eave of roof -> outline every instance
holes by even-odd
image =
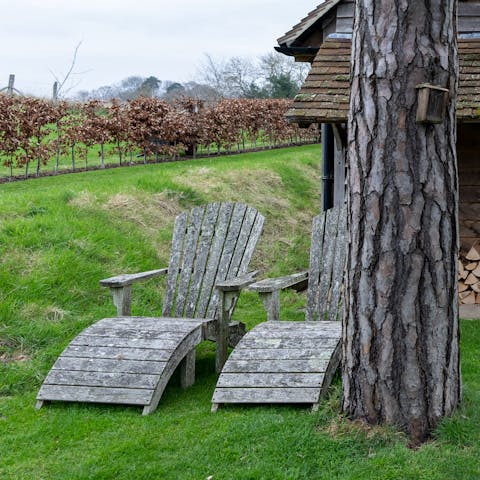
[[[295,56],[293,57],[302,56],[311,56],[315,57],[318,52],[319,48],[317,47],[293,47],[281,46],[277,46],[273,48],[278,52],[288,56]]]

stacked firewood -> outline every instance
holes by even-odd
[[[459,303],[469,305],[480,304],[480,245],[471,248],[466,255],[461,256],[459,263]]]

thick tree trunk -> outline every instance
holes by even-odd
[[[456,29],[456,0],[357,0],[352,49],[352,84],[349,123],[349,217],[351,232],[347,286],[347,309],[344,327],[343,408],[349,416],[373,424],[384,423],[398,425],[409,434],[414,444],[423,442],[442,417],[453,412],[461,397],[458,336],[457,271],[458,251],[456,137],[455,107],[457,80]],[[444,122],[436,125],[416,124],[417,84],[429,83],[449,89],[448,105]]]

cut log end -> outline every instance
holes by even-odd
[[[464,266],[464,268],[468,271],[472,271],[475,270],[478,266],[478,262],[471,262]]]
[[[463,304],[468,305],[472,305],[476,303],[476,296],[474,292],[469,292],[469,294],[462,299],[461,302]]]
[[[464,283],[467,285],[473,285],[477,283],[478,283],[478,279],[475,275],[471,274],[470,273]]]
[[[465,254],[459,259],[458,266],[458,287],[459,303],[462,304],[469,305],[480,304],[480,245],[471,248],[465,256]]]
[[[469,251],[465,257],[467,260],[474,261],[480,261],[480,248],[477,244],[477,246],[473,246]]]

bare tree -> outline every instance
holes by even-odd
[[[65,95],[75,88],[80,84],[81,80],[76,81],[67,88],[66,87],[67,83],[73,75],[81,75],[87,72],[74,72],[75,65],[77,60],[78,52],[83,41],[80,41],[76,46],[74,50],[73,56],[69,67],[67,71],[62,77],[58,77],[51,69],[50,71],[54,77],[57,85],[55,92],[56,97],[55,100],[63,95]]]
[[[262,56],[256,59],[235,56],[228,59],[216,59],[209,55],[205,55],[205,59],[198,71],[200,80],[218,92],[223,98],[265,98],[269,97],[282,98],[292,97],[297,93],[309,70],[309,65],[296,63],[292,58],[274,52]]]
[[[295,62],[294,57],[290,57],[274,51],[259,57],[259,68],[261,76],[266,79],[277,78],[283,76],[288,77],[298,90],[303,84],[307,75],[310,70],[310,64],[303,62]]]
[[[225,80],[226,61],[222,59],[217,59],[208,54],[204,54],[204,60],[197,69],[198,70],[197,75],[200,82],[208,85],[216,91],[222,96],[225,96],[226,89]]]
[[[205,55],[205,60],[200,67],[198,71],[199,79],[202,83],[206,84],[218,92],[221,97],[226,98],[236,98],[243,97],[248,98],[256,96],[255,93],[260,90],[259,73],[258,67],[255,62],[248,58],[235,56],[228,59],[216,59],[209,55]]]
[[[250,59],[242,57],[234,56],[229,59],[225,66],[224,77],[225,75],[226,92],[229,97],[243,97],[248,98],[254,95],[254,92],[258,91],[258,87],[257,82],[259,78],[259,74],[257,66]]]

